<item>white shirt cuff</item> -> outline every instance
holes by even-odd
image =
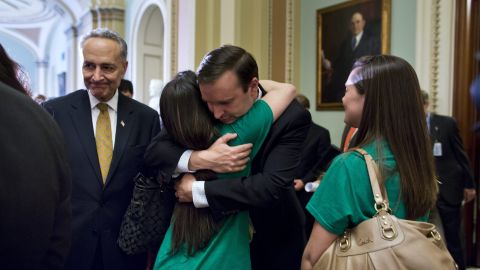
[[[192,195],[193,203],[196,208],[204,208],[209,207],[209,205],[206,197],[204,185],[206,181],[194,181],[192,187]]]
[[[190,172],[188,173],[195,172],[190,170],[189,169],[188,165],[189,161],[189,160],[193,152],[192,150],[186,150],[181,156],[177,165],[177,167],[175,171],[176,176],[177,175],[181,173],[183,173]]]

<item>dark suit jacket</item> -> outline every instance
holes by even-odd
[[[243,210],[249,210],[252,221],[256,232],[251,243],[251,253],[252,265],[254,269],[298,269],[306,240],[304,229],[304,214],[295,193],[293,182],[295,171],[300,161],[300,151],[311,124],[310,113],[294,100],[273,125],[264,143],[252,163],[251,176],[233,179],[224,179],[205,182],[205,191],[210,208],[214,215],[218,216],[231,214]],[[169,173],[173,172],[184,149],[167,140],[165,134],[160,134],[147,149],[146,158],[147,163],[158,166]]]
[[[4,157],[0,163],[0,269],[62,269],[68,253],[71,241],[71,207],[70,203],[71,187],[71,180],[65,153],[64,142],[60,129],[47,113],[37,104],[28,97],[5,85],[0,82],[0,153]]]
[[[67,269],[90,269],[97,248],[101,248],[105,269],[140,269],[145,262],[144,255],[138,256],[128,256],[121,251],[116,242],[120,225],[125,211],[131,199],[133,187],[133,177],[142,170],[144,153],[147,146],[160,129],[158,113],[152,109],[134,100],[119,94],[118,100],[116,136],[112,160],[105,186],[103,186],[96,148],[92,123],[90,101],[86,90],[79,90],[68,95],[44,103],[44,107],[50,112],[61,128],[66,139],[68,159],[72,170],[73,180],[72,202],[73,208],[73,227],[74,231],[72,248],[67,265]]]
[[[301,149],[301,161],[296,170],[295,178],[302,180],[304,184],[314,181],[320,176],[321,172],[326,170],[326,168],[331,160],[332,156],[328,154],[331,149],[331,144],[330,135],[328,130],[312,122],[306,139]],[[302,188],[301,190],[297,191],[297,196],[304,211],[306,220],[305,223],[305,228],[307,237],[313,228],[314,219],[311,215],[305,208],[313,193],[307,192]]]
[[[442,144],[442,156],[436,156],[435,159],[436,168],[439,179],[442,184],[439,185],[440,191],[438,200],[446,203],[450,205],[460,205],[463,199],[464,194],[463,192],[464,188],[474,188],[473,175],[469,163],[468,158],[464,150],[463,145],[456,122],[453,118],[431,113],[429,128],[432,141],[432,146],[436,141]]]
[[[306,139],[301,149],[301,161],[299,165],[296,170],[296,178],[301,179],[305,183],[315,181],[318,177],[323,169],[325,169],[326,165],[329,161],[323,160],[329,149],[331,144],[330,135],[328,130],[312,122],[311,127],[309,131]]]
[[[332,83],[326,86],[327,90],[322,93],[322,100],[325,102],[340,102],[345,93],[345,83],[355,61],[359,58],[366,55],[376,55],[381,53],[380,39],[371,35],[368,33],[364,32],[357,46],[353,49],[351,44],[352,36],[350,36],[342,42],[339,53],[332,66],[333,70]]]

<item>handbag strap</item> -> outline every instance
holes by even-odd
[[[371,186],[375,203],[375,208],[377,211],[382,210],[389,210],[388,199],[387,193],[385,192],[386,199],[384,200],[380,187],[377,177],[378,167],[371,155],[367,153],[364,149],[358,148],[354,151],[356,151],[364,156],[368,171]]]

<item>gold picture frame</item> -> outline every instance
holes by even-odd
[[[354,61],[363,55],[378,54],[388,54],[390,49],[390,34],[391,0],[354,0],[317,10],[317,61],[316,106],[317,110],[343,110],[341,100],[345,92],[345,83]]]

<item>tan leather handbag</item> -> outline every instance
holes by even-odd
[[[339,270],[356,269],[386,269],[390,270],[401,269],[410,269],[414,270],[433,269],[439,270],[444,269],[452,270],[458,268],[433,224],[407,220],[397,218],[390,213],[388,201],[383,198],[376,175],[378,168],[370,155],[362,149],[355,149],[365,157],[375,202],[376,215],[353,228],[346,230],[344,234],[338,237],[322,255],[314,266],[314,270],[325,270],[332,269]]]

